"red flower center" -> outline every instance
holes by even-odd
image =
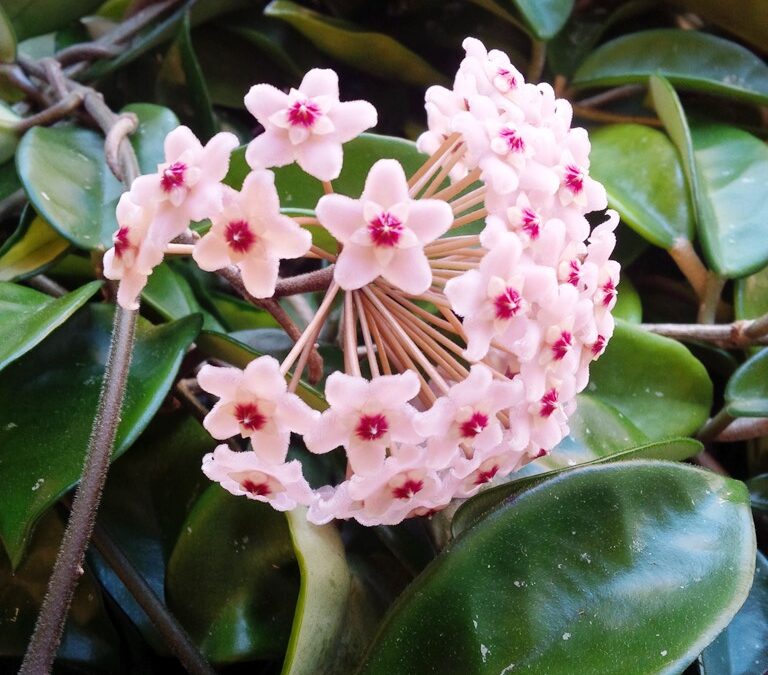
[[[392,491],[393,496],[398,499],[408,499],[418,492],[423,489],[423,481],[421,480],[408,479],[400,486],[393,488]]]
[[[258,406],[253,403],[240,403],[236,404],[234,414],[239,424],[245,429],[249,431],[258,431],[265,426],[267,419],[259,410]]]
[[[249,493],[253,495],[262,496],[268,496],[271,494],[271,490],[267,482],[263,482],[257,483],[249,479],[247,479],[241,482],[241,487]]]
[[[552,346],[552,350],[555,360],[562,360],[569,351],[572,346],[572,334],[568,331],[562,331],[558,339]]]
[[[287,114],[289,123],[293,126],[298,126],[307,128],[311,127],[322,114],[320,107],[310,99],[300,101],[296,101],[289,109]]]
[[[386,417],[382,414],[378,413],[373,415],[362,415],[355,430],[355,432],[360,439],[367,441],[379,440],[383,435],[387,433],[389,426]]]
[[[616,298],[616,289],[613,280],[610,279],[601,286],[601,289],[603,294],[602,305],[607,306]]]
[[[495,314],[497,319],[506,320],[510,319],[516,315],[520,310],[522,302],[521,296],[516,290],[511,287],[507,287],[505,291],[496,297],[494,301]]]
[[[130,247],[130,243],[128,238],[129,232],[129,228],[124,226],[119,228],[117,232],[113,236],[115,254],[118,258],[122,258],[125,253]]]
[[[372,241],[375,246],[386,247],[393,247],[399,242],[403,229],[401,221],[389,212],[384,211],[368,224],[368,230]]]
[[[522,217],[523,223],[522,228],[533,240],[539,237],[541,221],[537,213],[528,207],[522,209]]]
[[[606,338],[602,335],[598,335],[598,336],[594,343],[592,344],[591,349],[593,355],[598,356],[604,351],[606,343]]]
[[[525,142],[516,129],[505,127],[499,131],[499,135],[506,143],[509,150],[515,152],[519,152],[525,150]]]
[[[570,164],[565,167],[564,183],[569,190],[575,194],[577,194],[581,192],[583,188],[584,174],[580,168],[573,164]]]
[[[580,279],[580,262],[574,259],[569,262],[569,266],[568,273],[567,282],[577,287]]]
[[[517,80],[513,73],[506,68],[500,67],[497,71],[497,76],[501,78],[505,81],[509,89],[513,89],[517,87]]]
[[[481,485],[490,482],[494,478],[497,473],[499,469],[499,465],[493,465],[491,468],[484,471],[479,471],[474,482],[476,486],[477,485]]]
[[[247,221],[241,220],[228,223],[226,227],[224,236],[230,248],[237,253],[246,253],[256,241],[257,237],[251,230]]]
[[[481,412],[476,411],[471,416],[471,417],[460,425],[460,432],[463,438],[473,438],[483,431],[487,427],[489,420],[488,416]]]
[[[558,401],[558,394],[557,390],[553,388],[544,394],[540,401],[541,405],[540,412],[540,416],[547,418],[557,409]]]
[[[175,162],[165,169],[162,174],[161,181],[161,187],[165,192],[169,192],[176,188],[183,186],[184,182],[184,178],[187,167],[183,162]]]

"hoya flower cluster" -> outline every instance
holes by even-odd
[[[236,139],[221,133],[203,147],[184,126],[169,134],[165,161],[154,175],[140,177],[120,201],[115,246],[105,256],[106,276],[120,280],[119,302],[133,308],[147,277],[165,254],[184,247],[174,241],[195,221],[210,219],[212,228],[189,249],[201,269],[213,271],[237,266],[249,295],[267,299],[274,294],[282,258],[319,257],[332,267],[320,306],[284,361],[262,355],[243,370],[204,365],[198,373],[199,386],[219,399],[203,424],[216,439],[249,439],[250,450],[236,452],[224,443],[204,458],[203,471],[230,492],[268,502],[281,511],[306,505],[309,519],[320,524],[335,518],[354,518],[364,524],[393,524],[411,516],[430,513],[550,451],[567,433],[576,394],[587,385],[589,364],[602,353],[612,333],[619,265],[609,259],[615,243],[616,213],[592,229],[584,214],[606,209],[605,191],[589,175],[587,132],[571,128],[571,107],[546,84],[527,84],[505,55],[469,38],[452,90],[434,86],[426,92],[428,128],[417,146],[430,156],[411,177],[395,159],[381,159],[371,167],[361,195],[339,195],[331,188],[343,165],[342,145],[376,123],[376,110],[365,101],[339,102],[337,75],[328,70],[313,70],[288,94],[267,85],[254,85],[244,102],[265,130],[249,144],[245,156],[252,170],[239,192],[222,184]],[[323,390],[328,409],[314,410],[297,395],[299,383],[325,323],[337,319],[345,369],[328,375]],[[313,216],[294,219],[282,214],[271,168],[295,162],[326,187]],[[310,453],[344,453],[346,477],[335,485],[310,488],[298,459],[287,460],[291,434],[299,434]],[[303,224],[324,228],[339,242],[335,252],[316,248]]]

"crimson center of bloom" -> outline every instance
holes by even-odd
[[[497,296],[494,300],[495,315],[497,319],[506,320],[510,319],[516,315],[520,310],[522,302],[520,294],[513,287],[507,287],[504,292]]]
[[[584,175],[581,169],[575,165],[570,164],[565,167],[564,183],[567,188],[572,192],[576,194],[580,193],[583,188]]]
[[[288,110],[287,114],[289,123],[293,126],[297,126],[307,128],[311,127],[322,114],[320,107],[315,102],[310,99],[306,99],[302,101],[296,101]]]
[[[508,127],[504,127],[499,131],[499,135],[506,143],[510,151],[519,152],[525,150],[525,142],[517,130]]]
[[[418,492],[423,489],[423,481],[421,480],[408,479],[400,486],[393,488],[392,491],[393,496],[398,499],[408,499]]]
[[[260,411],[257,405],[253,403],[238,403],[235,407],[234,415],[241,426],[248,431],[258,431],[265,426],[267,419]]]
[[[241,220],[228,223],[226,227],[224,235],[229,247],[238,253],[246,253],[256,241],[257,237],[251,230],[247,221]]]
[[[113,239],[115,254],[118,258],[122,258],[125,253],[130,247],[130,243],[128,238],[129,232],[129,227],[121,226],[113,237]]]
[[[249,478],[241,482],[241,488],[253,495],[264,496],[269,496],[271,493],[269,486],[266,482],[257,483]]]
[[[509,70],[505,68],[501,67],[497,71],[497,76],[502,78],[507,84],[510,89],[514,89],[517,85],[517,80],[513,73]]]
[[[165,192],[169,192],[176,188],[183,186],[185,174],[187,167],[183,162],[175,162],[162,171],[161,186]]]
[[[602,335],[598,335],[594,343],[592,344],[591,349],[593,355],[598,356],[604,351],[606,343],[606,338]]]
[[[483,431],[487,427],[489,420],[488,416],[481,412],[475,411],[468,420],[464,421],[460,426],[460,432],[463,438],[473,438]]]
[[[552,344],[552,350],[555,360],[562,360],[566,355],[572,346],[572,334],[568,331],[562,331],[558,339]]]
[[[403,230],[403,226],[400,220],[388,211],[384,211],[375,217],[368,225],[368,230],[372,241],[375,246],[386,247],[392,247],[396,246],[400,239]]]
[[[603,295],[602,303],[604,306],[608,306],[616,296],[616,289],[613,280],[610,279],[604,283],[601,288]]]
[[[558,401],[558,394],[557,390],[553,388],[544,394],[540,401],[541,405],[540,410],[540,415],[545,418],[551,416],[553,412],[557,409]]]
[[[539,235],[541,222],[537,213],[528,207],[522,209],[522,219],[523,223],[522,228],[532,239],[536,239]]]
[[[475,482],[476,485],[481,485],[490,482],[495,476],[499,469],[499,465],[494,465],[486,471],[480,471],[477,475]]]
[[[389,428],[389,424],[387,419],[382,413],[370,415],[362,415],[355,430],[356,435],[361,439],[367,441],[372,441],[377,440],[386,434]]]

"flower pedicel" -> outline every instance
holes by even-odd
[[[381,159],[370,168],[361,196],[331,193],[342,166],[342,145],[376,123],[376,110],[365,101],[339,102],[337,75],[329,70],[312,69],[288,95],[268,85],[255,85],[246,97],[246,105],[266,130],[247,147],[246,158],[252,169],[239,192],[222,184],[236,138],[220,133],[204,146],[183,126],[166,139],[166,162],[152,175],[140,177],[120,200],[115,245],[105,256],[105,275],[121,280],[118,302],[133,308],[149,274],[167,252],[180,252],[173,240],[187,232],[190,222],[210,218],[213,227],[188,250],[205,271],[237,265],[246,290],[257,299],[274,295],[280,259],[309,256],[326,260],[334,269],[316,313],[282,363],[263,355],[243,370],[205,365],[198,374],[200,387],[219,398],[204,423],[214,438],[245,437],[252,449],[236,453],[223,444],[203,459],[203,471],[230,492],[270,503],[280,511],[305,506],[313,523],[351,517],[366,525],[393,524],[411,516],[428,514],[547,453],[568,433],[568,418],[588,380],[590,363],[601,355],[612,333],[619,265],[610,259],[618,216],[609,210],[604,222],[591,229],[584,215],[607,209],[605,190],[589,176],[589,142],[585,130],[571,128],[571,107],[546,84],[528,84],[503,54],[469,38],[452,89],[433,86],[426,93],[428,128],[417,144],[429,157],[411,177],[395,159]],[[345,372],[331,372],[325,384],[326,411],[311,410],[295,393],[322,326],[335,311],[340,311]],[[267,169],[295,162],[326,187],[312,217],[293,219],[281,214],[273,174]],[[343,448],[348,466],[339,484],[310,488],[298,459],[286,460],[291,433],[302,435],[308,451],[321,454]],[[337,254],[316,250],[302,224],[325,228],[339,243]]]

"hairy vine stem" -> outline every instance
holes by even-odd
[[[50,672],[60,643],[67,615],[82,569],[86,550],[94,531],[96,517],[106,479],[122,408],[133,349],[138,312],[116,307],[106,368],[80,482],[73,501],[71,512],[37,620],[20,669],[20,675],[39,675]],[[64,76],[59,63],[51,60],[42,64],[20,56],[19,64],[31,76],[49,85],[59,100],[66,100],[74,94],[81,98],[85,109],[107,137],[105,152],[110,152],[116,175],[128,187],[139,174],[137,158],[127,137],[136,125],[126,123],[126,118],[116,114],[106,105],[101,94]],[[174,630],[175,622],[158,624],[172,649],[191,672],[208,674],[213,672],[182,629]],[[150,615],[168,613],[157,599],[144,597]],[[141,589],[135,583],[128,588]],[[119,562],[119,558],[113,555],[111,560]]]

